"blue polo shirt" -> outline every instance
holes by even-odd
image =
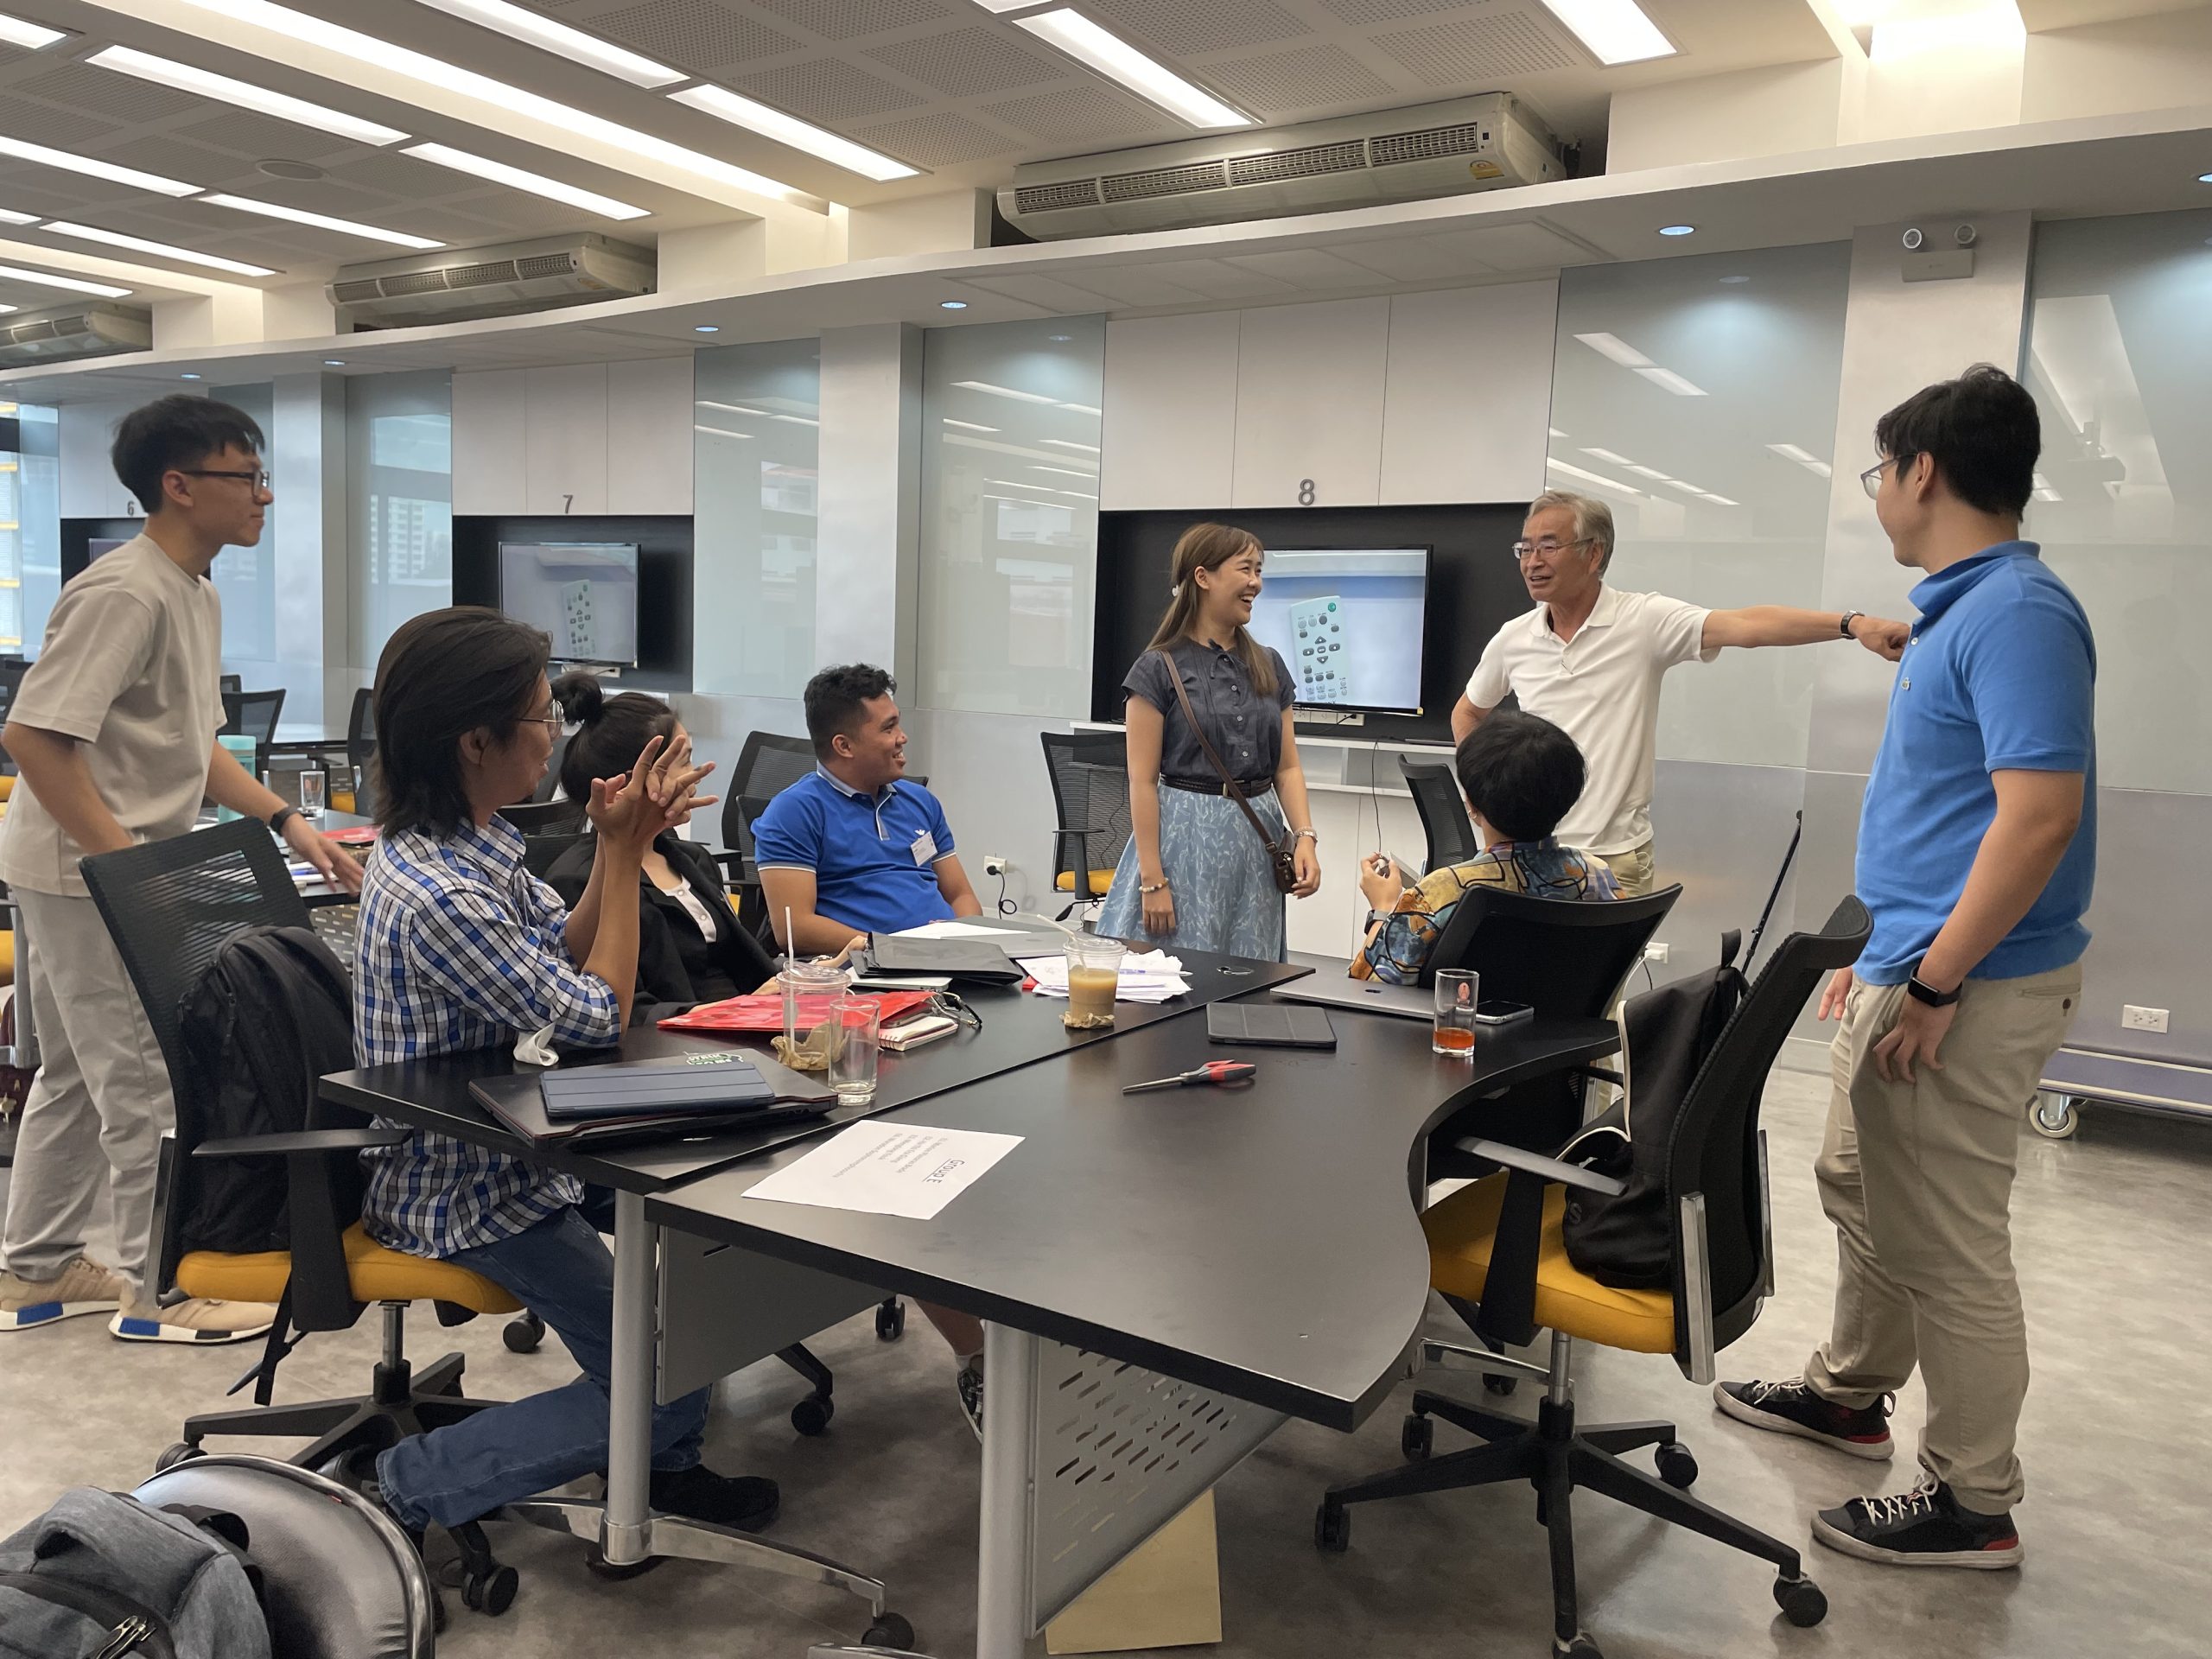
[[[935,864],[955,851],[949,824],[938,801],[925,787],[902,780],[894,781],[871,798],[818,769],[775,796],[752,829],[757,868],[807,868],[817,875],[817,913],[857,930],[891,932],[953,917],[954,912],[939,890]]]
[[[2095,858],[2096,791],[2094,723],[2094,645],[2087,615],[2065,583],[2042,563],[2034,543],[2000,543],[1918,583],[1910,595],[1920,615],[1903,658],[1864,802],[1857,849],[1856,887],[1873,918],[1873,932],[1855,970],[1866,982],[1887,986],[1905,981],[1957,904],[1996,805],[1990,773],[2000,770],[2080,772],[2086,775],[2080,826],[2056,872],[2027,914],[1970,974],[1976,978],[2016,978],[2060,969],[2082,957],[2090,935],[2081,921],[2091,899]]]

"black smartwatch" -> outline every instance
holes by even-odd
[[[1905,985],[1909,995],[1923,1004],[1935,1007],[1950,1007],[1959,1001],[1961,992],[1958,988],[1948,992],[1940,991],[1920,978],[1916,969]]]
[[[288,823],[293,818],[301,816],[300,808],[289,804],[283,804],[267,819],[268,827],[274,833],[281,835]]]
[[[1842,613],[1838,632],[1842,638],[1850,639],[1856,637],[1853,634],[1852,624],[1866,613],[1853,609]]]

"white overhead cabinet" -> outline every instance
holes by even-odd
[[[1222,311],[1109,321],[1105,334],[1100,507],[1105,511],[1217,507],[1231,500],[1237,421],[1240,311]]]
[[[59,516],[67,518],[120,518],[143,516],[144,505],[136,501],[117,478],[110,454],[117,423],[143,402],[143,398],[61,405],[59,413]]]
[[[1558,284],[1547,281],[1395,296],[1391,300],[1379,498],[1382,505],[1526,501],[1544,488]]]
[[[609,438],[607,367],[604,363],[526,370],[524,511],[532,515],[596,515],[607,512],[607,448]]]
[[[1378,503],[1390,301],[1376,297],[1249,309],[1243,314],[1237,376],[1237,420],[1231,505],[1237,508],[1370,505]]]
[[[525,512],[525,410],[527,407],[526,370],[455,372],[451,387],[453,512],[457,516],[518,516]]]
[[[543,516],[688,514],[693,512],[692,361],[685,358],[457,373],[453,383],[454,512],[460,515]]]
[[[691,514],[694,511],[694,381],[692,356],[683,356],[606,365],[606,512],[618,515]]]

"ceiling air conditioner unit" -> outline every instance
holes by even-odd
[[[341,268],[326,289],[328,297],[356,327],[406,327],[519,314],[651,293],[656,286],[657,258],[652,251],[597,235],[573,234],[465,251],[450,250]]]
[[[15,368],[150,349],[152,343],[151,317],[148,310],[111,304],[97,303],[57,308],[44,312],[0,318],[0,368]]]
[[[1176,228],[1310,213],[1557,180],[1567,175],[1555,139],[1541,121],[1510,94],[1491,93],[1351,117],[1022,165],[996,198],[1002,216],[1029,235],[1044,239]]]

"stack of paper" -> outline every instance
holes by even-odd
[[[1122,959],[1116,1001],[1156,1005],[1188,994],[1191,988],[1183,976],[1181,960],[1157,951],[1127,955]],[[1019,964],[1034,982],[1037,993],[1043,995],[1065,999],[1069,994],[1065,957],[1021,958]]]

